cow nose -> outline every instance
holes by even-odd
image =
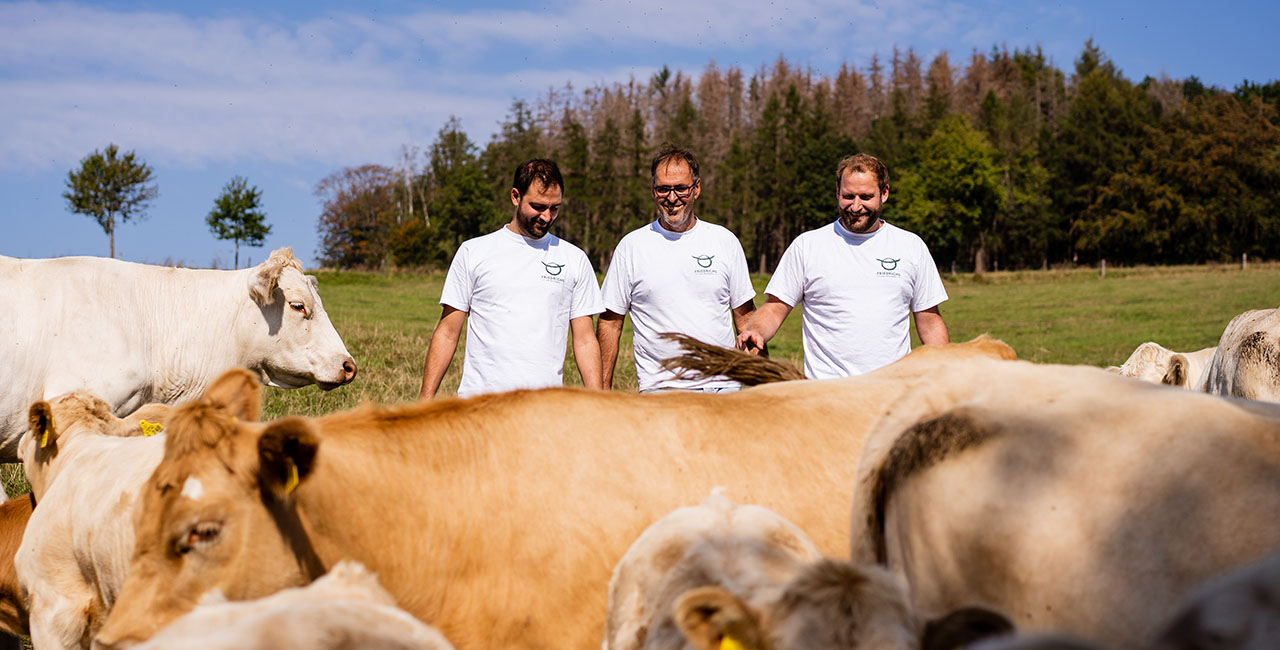
[[[357,371],[357,366],[354,360],[349,357],[343,361],[342,367],[344,374],[344,378],[343,383],[347,383],[351,381],[355,378]]]

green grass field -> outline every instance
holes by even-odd
[[[1175,350],[1189,351],[1215,345],[1226,324],[1239,312],[1280,305],[1280,264],[1252,265],[1246,271],[1232,265],[1111,269],[1104,279],[1096,270],[1044,271],[948,276],[944,278],[950,298],[941,308],[954,341],[963,341],[985,333],[1009,343],[1023,359],[1044,363],[1119,365],[1138,344],[1151,339]],[[269,419],[291,414],[314,416],[355,406],[363,400],[391,404],[417,398],[427,345],[439,315],[438,301],[444,274],[412,275],[317,271],[325,307],[360,367],[357,379],[348,386],[328,392],[312,387],[291,391],[268,389],[264,392],[264,417]],[[792,313],[769,346],[774,357],[802,364],[800,313]],[[614,389],[634,392],[636,385],[629,319],[624,329]],[[27,490],[19,465],[0,466],[0,478],[11,496]],[[464,342],[460,344],[439,395],[454,395],[460,379]],[[581,385],[570,355],[566,355],[566,385]],[[752,277],[762,303],[767,275]]]
[[[1009,343],[1023,359],[1045,363],[1119,365],[1138,344],[1151,339],[1175,350],[1190,351],[1214,345],[1231,317],[1246,310],[1280,305],[1280,264],[1254,265],[1243,271],[1237,266],[1153,267],[1110,269],[1104,279],[1096,270],[990,273],[980,277],[963,274],[944,278],[951,299],[941,307],[954,341],[963,341],[985,333]],[[444,275],[400,275],[323,271],[317,272],[326,309],[360,367],[358,378],[349,386],[326,393],[314,388],[266,392],[266,418],[289,414],[316,415],[353,406],[365,399],[381,403],[399,403],[417,398],[428,340],[439,317],[438,301]],[[792,313],[770,345],[774,357],[802,363],[800,313]],[[636,390],[629,320],[624,330],[614,390]],[[453,395],[460,379],[464,340],[443,383],[439,395]],[[566,357],[565,376],[567,385],[581,385],[570,354]],[[759,305],[768,276],[754,276]]]

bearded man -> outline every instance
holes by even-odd
[[[914,319],[922,344],[939,345],[949,343],[949,333],[937,306],[948,298],[932,257],[921,237],[884,221],[881,216],[889,194],[889,172],[883,163],[871,155],[861,153],[842,159],[837,168],[838,220],[826,227],[800,234],[787,249],[765,290],[766,302],[757,310],[738,337],[738,348],[751,352],[761,349],[775,334],[794,306],[803,303],[803,344],[806,376],[816,379],[857,375],[881,368],[910,352],[909,313]]]
[[[602,287],[605,311],[600,315],[596,331],[602,359],[604,389],[611,389],[624,317],[630,312],[633,326],[633,347],[639,392],[670,390],[693,390],[705,392],[729,392],[741,388],[736,382],[721,377],[698,381],[680,379],[660,366],[663,359],[682,353],[678,345],[661,337],[662,333],[675,332],[725,347],[734,346],[736,329],[741,332],[754,307],[755,292],[750,280],[744,251],[737,237],[725,227],[701,220],[694,210],[702,189],[697,158],[690,152],[667,143],[656,155],[651,164],[651,187],[657,215],[653,222],[624,236],[616,248]]]

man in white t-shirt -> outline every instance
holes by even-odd
[[[673,373],[659,367],[662,360],[682,353],[678,345],[660,338],[662,332],[682,333],[702,341],[726,347],[734,346],[734,327],[741,331],[754,308],[754,295],[743,250],[736,236],[724,227],[699,220],[693,208],[700,195],[699,164],[691,152],[666,144],[651,163],[651,182],[658,215],[655,221],[626,235],[617,246],[604,281],[603,292],[605,310],[598,320],[597,332],[603,367],[603,387],[611,389],[624,317],[630,311],[633,325],[633,347],[639,391],[646,392],[669,389],[682,389],[721,392],[739,389],[738,383],[722,378],[694,382],[676,379]]]
[[[595,273],[583,251],[548,232],[562,205],[563,179],[554,161],[536,158],[517,168],[510,196],[515,209],[512,221],[498,231],[464,242],[454,255],[441,296],[442,314],[428,348],[419,400],[434,397],[454,355],[463,323],[468,327],[462,378],[456,394],[465,396],[509,390],[563,385],[564,354],[571,330],[574,358],[585,387],[601,388],[600,356],[591,318],[603,310]]]
[[[837,196],[840,218],[831,225],[801,234],[789,245],[766,289],[766,300],[737,339],[740,350],[755,351],[773,337],[793,307],[803,302],[803,341],[806,376],[817,379],[857,375],[882,367],[906,355],[910,350],[908,313],[913,317],[923,344],[940,345],[949,343],[949,333],[937,306],[948,298],[928,248],[918,236],[881,220],[881,215],[889,194],[889,173],[881,161],[864,153],[842,159],[837,170]]]

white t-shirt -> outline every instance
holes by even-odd
[[[663,228],[658,221],[626,234],[617,246],[603,284],[604,308],[619,314],[631,313],[633,329],[633,346],[639,389],[737,386],[736,382],[724,379],[695,382],[674,379],[674,374],[659,367],[660,360],[680,354],[679,345],[658,338],[659,333],[674,332],[686,334],[705,342],[732,348],[735,343],[731,310],[754,298],[743,249],[736,236],[724,227],[698,220],[690,230],[678,234]]]
[[[587,257],[579,248],[549,233],[538,239],[527,238],[504,227],[495,232],[463,242],[456,253],[445,280],[440,303],[468,313],[464,365],[458,395],[463,396],[517,389],[562,385],[564,359],[568,338],[570,319],[600,313],[603,309],[595,274]]]
[[[887,365],[910,352],[909,314],[936,306],[948,298],[934,263],[923,241],[916,235],[885,222],[872,234],[852,234],[838,223],[798,235],[785,252],[765,292],[792,306],[803,303],[803,341],[806,375],[816,379],[858,375]]]

